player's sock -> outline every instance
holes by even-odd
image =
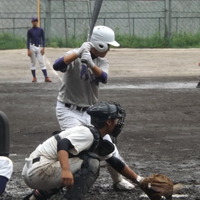
[[[47,78],[47,71],[48,70],[44,69],[42,71],[44,75],[45,78]]]
[[[35,70],[31,70],[33,77],[36,78],[36,71]]]

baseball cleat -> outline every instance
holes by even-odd
[[[46,77],[45,80],[45,82],[52,82],[50,78],[48,77]]]
[[[37,78],[35,77],[33,77],[32,82],[37,82]]]
[[[113,185],[115,190],[119,190],[126,191],[132,190],[136,187],[135,186],[127,181],[128,180],[122,179],[121,181]]]

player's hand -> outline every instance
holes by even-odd
[[[27,54],[30,58],[31,54],[31,50],[29,48]]]
[[[80,48],[79,47],[78,53],[78,57],[81,57],[83,52],[86,51],[90,52],[90,50],[93,46],[92,43],[88,42],[84,42]]]
[[[62,170],[61,179],[62,177],[62,184],[67,188],[71,188],[74,184],[74,180],[73,175],[70,170]]]
[[[45,49],[43,47],[41,50],[41,55],[44,55],[45,53]]]
[[[88,67],[92,69],[95,65],[92,59],[90,52],[86,51],[85,50],[82,54],[81,59],[82,62],[86,63]]]

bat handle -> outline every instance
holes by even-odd
[[[83,59],[81,59],[82,66],[83,65],[87,65],[87,60]]]
[[[88,68],[87,64],[87,60],[83,59],[81,59],[81,68],[86,70]]]

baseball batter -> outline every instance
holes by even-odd
[[[125,116],[125,112],[119,104],[111,102],[101,102],[89,107],[87,112],[91,117],[91,122],[92,126],[78,126],[71,128],[51,137],[38,146],[31,154],[29,158],[27,158],[22,173],[25,183],[35,191],[23,199],[40,200],[45,200],[58,192],[62,187],[66,187],[67,191],[61,199],[64,200],[81,200],[83,195],[87,193],[96,180],[98,176],[100,168],[99,160],[105,160],[117,171],[132,181],[139,183],[142,179],[142,177],[138,176],[135,172],[131,170],[123,160],[115,157],[115,147],[111,142],[101,139],[108,134],[114,137],[118,136],[123,128]]]
[[[45,82],[52,82],[50,78],[48,77],[47,72],[46,66],[44,62],[44,58],[43,56],[45,53],[45,37],[44,32],[42,28],[38,27],[38,18],[33,17],[32,19],[32,23],[33,27],[27,31],[27,48],[28,52],[27,53],[30,58],[31,62],[31,66],[30,67],[32,74],[33,77],[32,82],[37,82],[36,73],[36,58],[38,61],[42,71],[45,78]]]
[[[117,47],[120,45],[115,39],[115,34],[113,30],[108,27],[104,26],[95,26],[89,42],[83,43],[81,47],[77,49],[70,50],[62,57],[56,60],[53,66],[55,70],[63,72],[63,82],[57,98],[56,115],[62,131],[72,127],[80,125],[85,125],[90,124],[90,117],[86,111],[89,106],[94,104],[98,102],[99,90],[99,84],[105,84],[107,83],[109,68],[109,62],[105,57],[108,52],[111,45]],[[115,188],[119,190],[132,190],[135,186],[122,178],[122,176],[110,167],[108,167],[110,173],[112,177]],[[112,141],[109,135],[106,135],[104,139],[108,139],[111,143]],[[116,157],[120,157],[118,150],[115,145],[116,151]]]

